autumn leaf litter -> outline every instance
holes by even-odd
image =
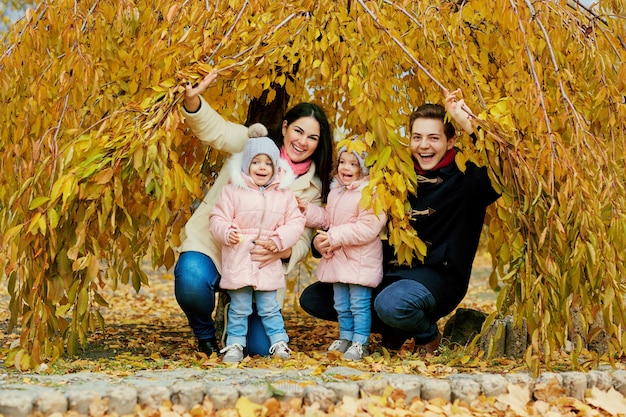
[[[63,357],[53,364],[39,369],[44,373],[65,374],[88,371],[121,377],[143,370],[188,368],[207,369],[229,367],[215,353],[209,357],[197,351],[194,337],[174,297],[174,280],[171,273],[164,271],[149,271],[150,282],[137,293],[130,287],[121,287],[114,291],[108,290],[109,308],[101,309],[107,327],[90,335],[88,344],[75,358]],[[153,416],[204,415],[237,416],[322,415],[348,416],[367,415],[393,416],[416,415],[428,416],[441,415],[493,416],[566,415],[579,416],[626,415],[626,400],[615,390],[603,391],[596,388],[588,390],[583,401],[564,396],[563,387],[547,384],[536,388],[536,399],[529,398],[529,391],[510,384],[508,393],[495,398],[481,397],[473,403],[413,400],[411,404],[406,404],[401,390],[388,389],[382,396],[367,396],[359,399],[346,397],[330,410],[321,410],[317,404],[306,406],[300,401],[278,401],[275,397],[262,404],[255,404],[245,397],[239,399],[234,410],[215,410],[209,400],[191,410],[183,410],[178,405],[166,403],[158,410],[151,410]],[[350,367],[362,372],[353,374],[334,374],[335,378],[346,381],[367,378],[378,373],[414,374],[432,378],[446,378],[453,374],[472,373],[507,373],[526,370],[521,363],[508,359],[482,360],[480,356],[469,355],[461,348],[443,344],[438,355],[419,355],[411,352],[411,342],[407,342],[399,351],[390,351],[380,346],[380,335],[372,335],[369,356],[360,362],[345,361],[339,355],[327,354],[326,347],[338,336],[337,324],[316,319],[299,310],[296,294],[306,285],[305,281],[291,284],[284,310],[285,322],[290,338],[290,346],[294,352],[290,360],[280,360],[264,357],[247,357],[236,367],[265,369],[308,370],[315,376],[335,367]],[[459,306],[489,312],[493,307],[493,295],[486,282],[486,274],[478,268],[465,301]],[[0,314],[0,359],[5,359],[10,347],[16,345],[19,335],[7,332],[8,315],[5,309]],[[106,415],[106,407],[96,401],[90,408],[90,416]],[[0,292],[0,300],[8,300],[5,287]],[[8,374],[14,370],[4,369]]]

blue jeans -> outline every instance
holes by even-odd
[[[190,251],[181,253],[177,261],[174,272],[175,278],[175,294],[177,302],[187,317],[190,326],[197,340],[205,340],[215,337],[215,328],[212,316],[215,306],[215,294],[218,289],[220,276],[212,259],[203,253]],[[248,351],[250,355],[258,354],[262,356],[269,355],[269,341],[258,315],[254,313],[250,316],[250,322],[248,332]]]
[[[240,289],[228,291],[231,300],[228,312],[227,333],[226,345],[238,344],[245,347],[247,344],[249,317],[253,312],[253,297],[255,301],[257,310],[266,333],[270,340],[271,345],[281,341],[288,342],[289,338],[285,330],[284,323],[280,308],[276,296],[276,291],[255,291],[252,287],[248,286]]]
[[[431,292],[421,283],[408,279],[402,279],[391,284],[380,291],[374,301],[375,310],[381,320],[387,325],[401,333],[413,338],[417,344],[427,343],[435,339],[438,334],[437,320],[433,315],[436,306],[436,302]]]
[[[337,312],[340,334],[340,339],[366,344],[370,335],[372,321],[370,308],[371,304],[372,288],[354,284],[333,283],[334,301],[334,307]]]
[[[220,276],[211,258],[201,252],[182,252],[179,257],[174,270],[175,282],[175,296],[179,305],[187,317],[190,326],[198,340],[205,340],[215,337],[215,328],[212,316],[215,305],[215,295],[218,285]]]

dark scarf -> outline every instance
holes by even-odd
[[[414,168],[417,174],[422,175],[426,174],[428,172],[435,171],[445,167],[449,165],[455,161],[456,148],[451,148],[453,149],[448,150],[444,156],[441,160],[432,170],[426,171],[421,168],[415,158],[412,157],[414,164]]]

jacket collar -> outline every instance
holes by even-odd
[[[368,184],[369,180],[369,176],[365,176],[356,181],[353,182],[349,185],[344,185],[337,174],[333,179],[330,186],[331,190],[335,188],[343,188],[347,190],[362,190]]]

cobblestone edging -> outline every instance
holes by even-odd
[[[233,408],[239,397],[246,396],[253,402],[262,403],[273,396],[283,399],[300,398],[305,404],[318,403],[323,411],[347,396],[382,395],[388,385],[404,390],[408,402],[417,397],[423,400],[442,398],[448,401],[463,400],[470,402],[481,396],[495,397],[508,391],[509,383],[527,390],[531,399],[537,384],[554,379],[563,389],[566,396],[582,399],[588,387],[607,391],[612,388],[626,396],[626,370],[616,370],[581,372],[545,373],[536,378],[523,373],[499,374],[459,374],[440,379],[404,374],[370,374],[346,367],[336,367],[316,376],[310,371],[223,368],[211,370],[184,369],[168,371],[141,371],[126,377],[117,377],[87,372],[65,375],[46,376],[34,374],[22,375],[0,374],[0,414],[6,417],[25,417],[36,411],[45,415],[71,411],[87,416],[90,403],[98,399],[108,399],[108,413],[120,415],[133,413],[136,405],[158,409],[166,399],[189,410],[203,401],[206,395],[212,401],[216,409]]]

